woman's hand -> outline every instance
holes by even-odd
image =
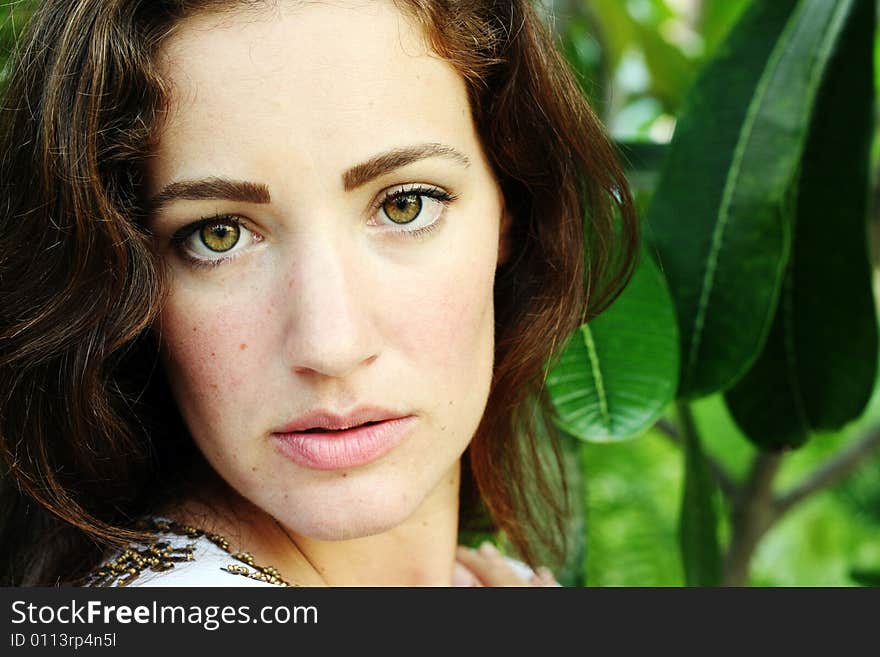
[[[454,568],[453,585],[464,587],[502,587],[506,586],[519,587],[556,587],[560,586],[548,568],[540,566],[530,578],[522,577],[497,549],[490,542],[485,542],[476,550],[459,546],[456,553],[456,560]]]

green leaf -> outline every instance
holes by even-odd
[[[635,22],[623,4],[618,0],[593,0],[588,4],[588,9],[599,29],[599,37],[604,47],[603,55],[608,58],[608,66],[613,71],[618,67],[624,53],[638,43],[637,27]]]
[[[554,421],[563,430],[583,440],[600,442],[623,439],[634,436],[650,427],[674,397],[678,373],[678,340],[673,308],[663,277],[649,256],[643,252],[641,261],[628,287],[607,311],[575,332],[547,379],[547,387],[558,414]]]
[[[825,65],[851,3],[820,0],[783,0],[753,4],[700,78],[688,100],[671,147],[667,163],[649,211],[648,224],[678,310],[683,354],[680,394],[690,399],[726,389],[746,372],[760,352],[773,319],[790,246],[790,227],[780,210],[795,177],[805,141],[813,104]]]
[[[730,29],[748,5],[749,0],[704,0],[698,22],[698,27],[704,42],[707,53],[711,53],[716,48],[718,43],[726,36]]]
[[[872,587],[876,587],[880,586],[880,570],[876,570],[872,571],[859,569],[852,569],[850,572],[850,576],[853,581],[862,586]]]
[[[870,156],[874,98],[873,46],[876,15],[874,0],[850,1],[846,27],[822,84],[796,190],[793,248],[782,295],[768,342],[749,373],[725,394],[728,406],[739,427],[756,444],[769,449],[801,445],[813,430],[835,430],[862,414],[874,387],[878,354],[877,329],[867,237]]]
[[[629,53],[638,52],[643,53],[645,65],[650,73],[650,95],[662,101],[665,111],[674,112],[692,81],[694,66],[678,47],[665,39],[659,26],[674,15],[664,3],[655,3],[646,20],[640,21],[635,18],[625,3],[618,0],[590,0],[588,7],[599,30],[599,37],[604,46],[603,56],[607,57],[608,67],[612,72],[617,70],[624,56]]]
[[[684,441],[685,477],[680,517],[679,534],[686,586],[716,586],[720,583],[722,562],[718,536],[718,518],[716,504],[717,489],[706,462],[690,409],[685,402],[679,402],[679,411]]]
[[[656,96],[663,104],[664,110],[671,113],[677,110],[693,82],[696,66],[675,46],[664,39],[657,27],[637,24],[636,32],[646,65],[650,73],[652,95]]]

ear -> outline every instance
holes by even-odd
[[[500,223],[498,255],[497,266],[505,265],[510,256],[511,250],[511,239],[510,234],[511,230],[512,218],[505,205],[502,210],[502,214]]]

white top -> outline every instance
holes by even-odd
[[[155,517],[144,521],[140,527],[153,533],[156,538],[146,543],[134,543],[121,552],[116,552],[87,578],[86,586],[114,587],[129,586],[176,587],[226,587],[289,586],[274,567],[257,565],[248,552],[232,552],[226,539],[222,536],[177,523],[167,518]]]
[[[145,521],[145,528],[155,534],[155,540],[146,543],[131,544],[125,551],[117,552],[94,571],[87,580],[86,586],[110,587],[133,586],[158,587],[222,587],[291,586],[274,567],[255,564],[253,556],[246,552],[234,553],[229,548],[229,543],[224,537],[174,522],[166,518],[157,517]],[[518,574],[527,579],[533,575],[533,571],[523,562],[506,558]]]

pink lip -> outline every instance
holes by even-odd
[[[333,470],[361,466],[376,460],[396,447],[406,436],[417,420],[416,416],[397,416],[392,412],[374,408],[362,408],[344,416],[324,411],[311,413],[273,431],[271,438],[281,453],[302,467],[319,470]],[[305,431],[312,428],[330,429],[334,431],[313,433]],[[367,421],[376,423],[363,426]]]
[[[344,415],[321,409],[310,412],[280,427],[273,429],[271,433],[280,434],[293,433],[319,427],[324,429],[339,430],[348,429],[365,423],[382,421],[404,417],[407,413],[401,413],[377,407],[363,406],[355,409],[349,413]]]

